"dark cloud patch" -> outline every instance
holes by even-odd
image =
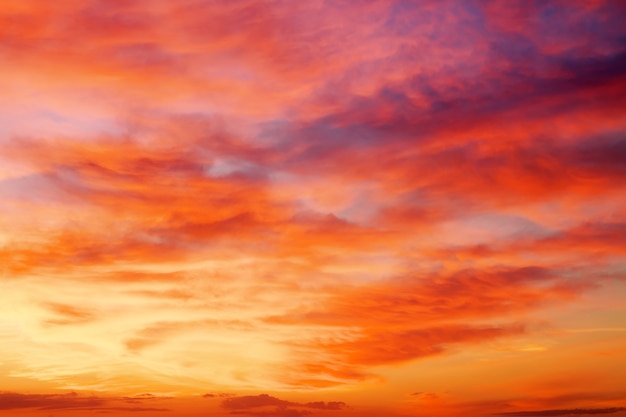
[[[345,402],[337,401],[326,402],[320,401],[314,402],[308,402],[301,405],[304,407],[325,410],[340,410],[346,408],[347,404]]]
[[[222,407],[231,410],[231,414],[242,414],[254,416],[299,417],[312,414],[308,409],[337,411],[347,408],[347,404],[340,401],[333,401],[327,402],[319,401],[302,403],[287,401],[265,394],[253,396],[246,396],[226,398],[222,403]],[[276,407],[271,410],[267,410],[268,407]]]
[[[154,399],[160,397],[146,397],[140,396],[133,399],[128,397],[120,398],[106,398],[91,396],[83,396],[73,392],[66,394],[25,394],[9,392],[0,392],[0,410],[20,410],[25,409],[48,410],[65,410],[90,411],[100,413],[108,413],[121,411],[126,412],[154,412],[169,411],[169,409],[153,407],[124,407],[118,406],[114,403],[121,401],[128,403],[142,403],[142,399],[145,400]]]
[[[430,392],[414,392],[409,394],[409,396],[416,398],[420,400],[435,400],[440,399],[440,395]]]
[[[570,76],[563,79],[565,86],[580,87],[592,86],[598,84],[608,84],[615,80],[619,79],[623,80],[626,76],[626,51],[621,51],[607,56],[575,57],[564,57],[560,59],[559,66]]]
[[[581,172],[592,174],[597,172],[597,176],[605,176],[622,177],[626,176],[626,134],[619,133],[595,137],[587,141],[579,143],[569,149],[568,161],[572,167],[577,167]],[[568,148],[563,150],[568,153]]]
[[[613,407],[609,408],[591,408],[563,409],[528,411],[507,412],[495,414],[495,415],[514,417],[531,417],[535,416],[538,417],[559,416],[582,415],[590,415],[611,414],[626,411],[626,408],[620,407]]]
[[[237,396],[235,394],[225,393],[207,393],[201,396],[204,398],[226,398],[233,397]]]
[[[442,132],[458,132],[496,122],[503,119],[520,122],[547,119],[577,111],[613,109],[623,103],[626,74],[626,51],[620,50],[604,54],[597,53],[587,56],[566,51],[551,56],[541,51],[535,41],[520,34],[503,34],[493,38],[491,65],[484,66],[480,75],[465,76],[447,68],[436,74],[407,73],[404,79],[381,85],[377,91],[368,95],[359,95],[344,90],[342,105],[318,119],[295,129],[287,163],[297,165],[311,163],[329,165],[342,162],[344,152],[357,152],[368,146],[377,146],[383,153],[392,143],[409,141],[415,145],[438,139]],[[319,96],[320,100],[334,102],[336,93]],[[337,90],[343,86],[329,85],[328,89]],[[465,80],[461,85],[457,82],[459,78]]]
[[[245,396],[229,398],[225,399],[222,403],[222,407],[229,409],[244,409],[268,406],[282,406],[280,407],[296,405],[296,403],[287,401],[265,394],[261,394],[254,396]]]
[[[30,408],[45,409],[63,409],[86,408],[92,408],[105,405],[107,400],[96,397],[83,397],[73,392],[66,394],[25,394],[6,392],[0,393],[0,410],[6,410]]]
[[[160,400],[167,400],[173,397],[159,396],[149,393],[137,394],[139,395],[129,396],[123,397],[123,400],[128,403],[140,404],[142,403]]]
[[[289,408],[280,408],[280,407],[273,410],[267,411],[231,411],[230,414],[235,415],[246,415],[256,417],[300,417],[307,416],[312,414],[309,410],[301,410]]]

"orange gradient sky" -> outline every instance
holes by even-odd
[[[626,415],[626,3],[619,0],[131,0],[0,0],[0,416],[88,416],[401,417]]]

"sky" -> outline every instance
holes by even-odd
[[[222,417],[530,417],[588,415],[626,416],[626,63],[626,2],[618,0],[0,0],[0,415],[23,417],[143,416]]]

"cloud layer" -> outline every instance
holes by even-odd
[[[412,384],[430,364],[472,354],[517,366],[512,352],[548,352],[535,366],[541,370],[551,352],[564,351],[573,368],[588,371],[579,359],[607,351],[596,367],[611,373],[598,387],[610,390],[624,382],[608,364],[622,360],[623,333],[596,330],[624,327],[624,309],[615,297],[624,291],[624,256],[626,252],[626,185],[624,5],[616,1],[487,2],[479,1],[244,1],[112,2],[77,0],[45,5],[29,0],[0,7],[0,86],[0,352],[6,372],[0,388],[15,380],[35,381],[57,389],[133,392],[271,392],[267,396],[237,395],[223,399],[223,412],[293,416],[332,410],[350,414],[344,403],[278,399],[280,392]],[[446,407],[432,400],[431,413],[468,403],[475,370],[466,370],[466,385]],[[559,404],[560,410],[620,410],[621,404],[589,401]],[[54,400],[78,405],[77,399],[14,395],[7,404]],[[505,415],[558,415],[529,410],[523,401]],[[525,394],[542,397],[542,393],[529,374]],[[566,332],[579,324],[592,332]],[[537,371],[536,379],[546,378],[552,370]],[[260,409],[235,406],[257,402]]]

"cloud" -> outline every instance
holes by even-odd
[[[173,397],[162,396],[158,396],[150,393],[144,393],[142,394],[138,394],[136,395],[123,397],[123,400],[128,403],[141,403],[147,401],[170,399]]]
[[[254,240],[259,234],[268,233],[261,219],[271,212],[276,203],[271,201],[264,190],[263,179],[234,173],[219,178],[211,177],[207,172],[212,160],[179,148],[176,156],[171,149],[160,151],[127,143],[106,140],[89,146],[72,141],[63,141],[46,145],[29,141],[16,141],[10,147],[16,156],[27,156],[28,160],[44,173],[39,175],[47,181],[44,185],[58,196],[57,206],[60,210],[89,212],[100,207],[109,211],[121,205],[125,207],[126,227],[118,228],[117,239],[103,239],[96,224],[77,230],[68,219],[62,230],[54,230],[47,234],[48,241],[23,249],[17,248],[3,249],[7,258],[25,260],[6,266],[16,272],[36,260],[47,265],[100,265],[119,260],[180,259],[202,242]],[[214,207],[213,215],[209,217],[202,207]],[[7,198],[22,198],[9,192]]]
[[[266,394],[261,394],[254,396],[246,396],[227,398],[222,403],[222,407],[230,409],[243,409],[267,406],[285,406],[294,405],[295,403],[284,401]]]
[[[207,393],[202,396],[204,398],[225,398],[237,396],[235,394],[225,393]]]
[[[329,410],[333,411],[347,409],[346,403],[338,401],[334,401],[328,402],[318,401],[302,403],[287,401],[265,394],[261,394],[254,396],[244,396],[227,398],[222,401],[222,407],[231,410],[231,414],[243,414],[257,416],[270,416],[293,417],[309,415],[312,413],[307,409],[324,410]],[[273,410],[263,410],[268,407],[277,407]]]
[[[235,415],[240,414],[249,415],[257,417],[300,417],[304,416],[311,415],[311,412],[307,410],[302,410],[283,408],[277,408],[272,411],[233,411],[229,413]]]
[[[347,406],[345,402],[337,401],[326,402],[318,401],[313,402],[303,403],[304,407],[317,409],[328,410],[340,410],[346,408]]]
[[[516,416],[520,417],[527,416],[557,416],[580,415],[587,415],[610,414],[626,411],[626,408],[620,407],[610,407],[608,408],[566,409],[544,410],[534,411],[523,411],[499,413],[498,415],[507,416]]]
[[[133,399],[126,398],[122,399],[116,398],[103,398],[94,396],[86,397],[73,392],[66,394],[26,394],[7,392],[2,392],[0,395],[0,410],[17,410],[26,409],[49,410],[76,410],[102,412],[114,412],[118,411],[141,412],[170,411],[164,408],[144,407],[125,407],[115,406],[115,402],[122,400],[129,403],[140,402],[139,399],[148,399],[147,397],[133,397]],[[149,399],[153,399],[157,397],[150,397]]]
[[[460,271],[449,275],[403,276],[379,282],[336,290],[324,303],[290,311],[283,315],[267,317],[267,323],[280,326],[311,326],[323,328],[333,327],[337,329],[336,335],[307,337],[291,342],[301,364],[294,364],[286,374],[291,383],[306,386],[326,386],[373,378],[368,367],[402,363],[448,353],[462,346],[519,337],[530,333],[527,323],[513,319],[517,315],[561,302],[576,300],[579,295],[590,289],[591,283],[571,278],[568,272],[536,267],[525,267],[520,269],[492,268]],[[317,361],[309,360],[313,351],[318,357]]]
[[[94,319],[94,314],[89,311],[80,309],[76,307],[69,305],[54,303],[49,303],[47,306],[51,312],[60,318],[48,320],[46,324],[56,325],[75,324],[88,322]]]
[[[440,394],[429,392],[414,392],[408,395],[415,398],[416,398],[420,400],[432,401],[433,400],[439,400],[440,398]]]
[[[0,394],[0,409],[8,410],[28,408],[51,409],[91,408],[101,406],[107,401],[97,397],[82,397],[75,393],[61,394],[22,394],[16,393],[4,392]]]
[[[581,279],[554,280],[555,296],[559,292],[566,297],[568,292],[573,297],[584,292],[605,285],[611,278],[618,278],[609,265],[614,264],[624,254],[624,242],[621,230],[624,226],[620,223],[609,223],[585,222],[561,229],[546,232],[521,234],[514,239],[503,241],[498,244],[479,244],[457,245],[433,251],[432,257],[452,257],[458,259],[479,261],[488,257],[497,257],[511,259],[522,256],[533,256],[530,254],[540,254],[545,260],[544,265],[559,262],[563,264],[567,263],[571,272],[565,272],[567,276],[577,271],[595,274],[599,281],[594,282]]]
[[[351,352],[346,354],[348,363],[360,365],[376,365],[407,361],[443,353],[446,345],[456,343],[466,343],[474,341],[485,341],[509,335],[517,335],[524,331],[518,326],[503,327],[457,326],[445,326],[445,327],[386,332],[378,331],[369,332],[363,337],[346,343],[330,344],[329,351],[346,352]]]
[[[344,326],[346,322],[359,329],[346,340],[317,341],[314,345],[337,357],[342,357],[351,365],[365,365],[399,362],[442,353],[447,345],[457,343],[468,343],[524,333],[524,325],[512,323],[499,326],[489,325],[468,325],[459,323],[468,318],[477,320],[503,316],[503,311],[518,312],[530,310],[542,304],[568,298],[583,290],[563,280],[556,272],[541,268],[526,267],[517,269],[471,270],[463,271],[447,276],[413,276],[401,277],[381,283],[348,288],[329,298],[325,304],[303,311],[293,311],[286,315],[267,318],[269,322],[284,325],[296,325],[309,324],[323,326]],[[421,317],[421,323],[415,323],[412,317]]]
[[[497,312],[523,310],[529,309],[546,299],[560,296],[560,290],[556,288],[553,294],[550,290],[550,284],[558,284],[561,280],[558,272],[546,268],[528,266],[520,268],[503,268],[469,269],[447,274],[420,275],[416,274],[397,277],[373,284],[346,288],[318,309],[303,313],[268,319],[280,323],[294,323],[300,320],[324,325],[341,324],[348,322],[376,327],[392,324],[402,326],[410,323],[411,315],[418,315],[430,323],[450,322],[463,317],[490,317]],[[376,311],[371,310],[371,306],[377,306]]]

